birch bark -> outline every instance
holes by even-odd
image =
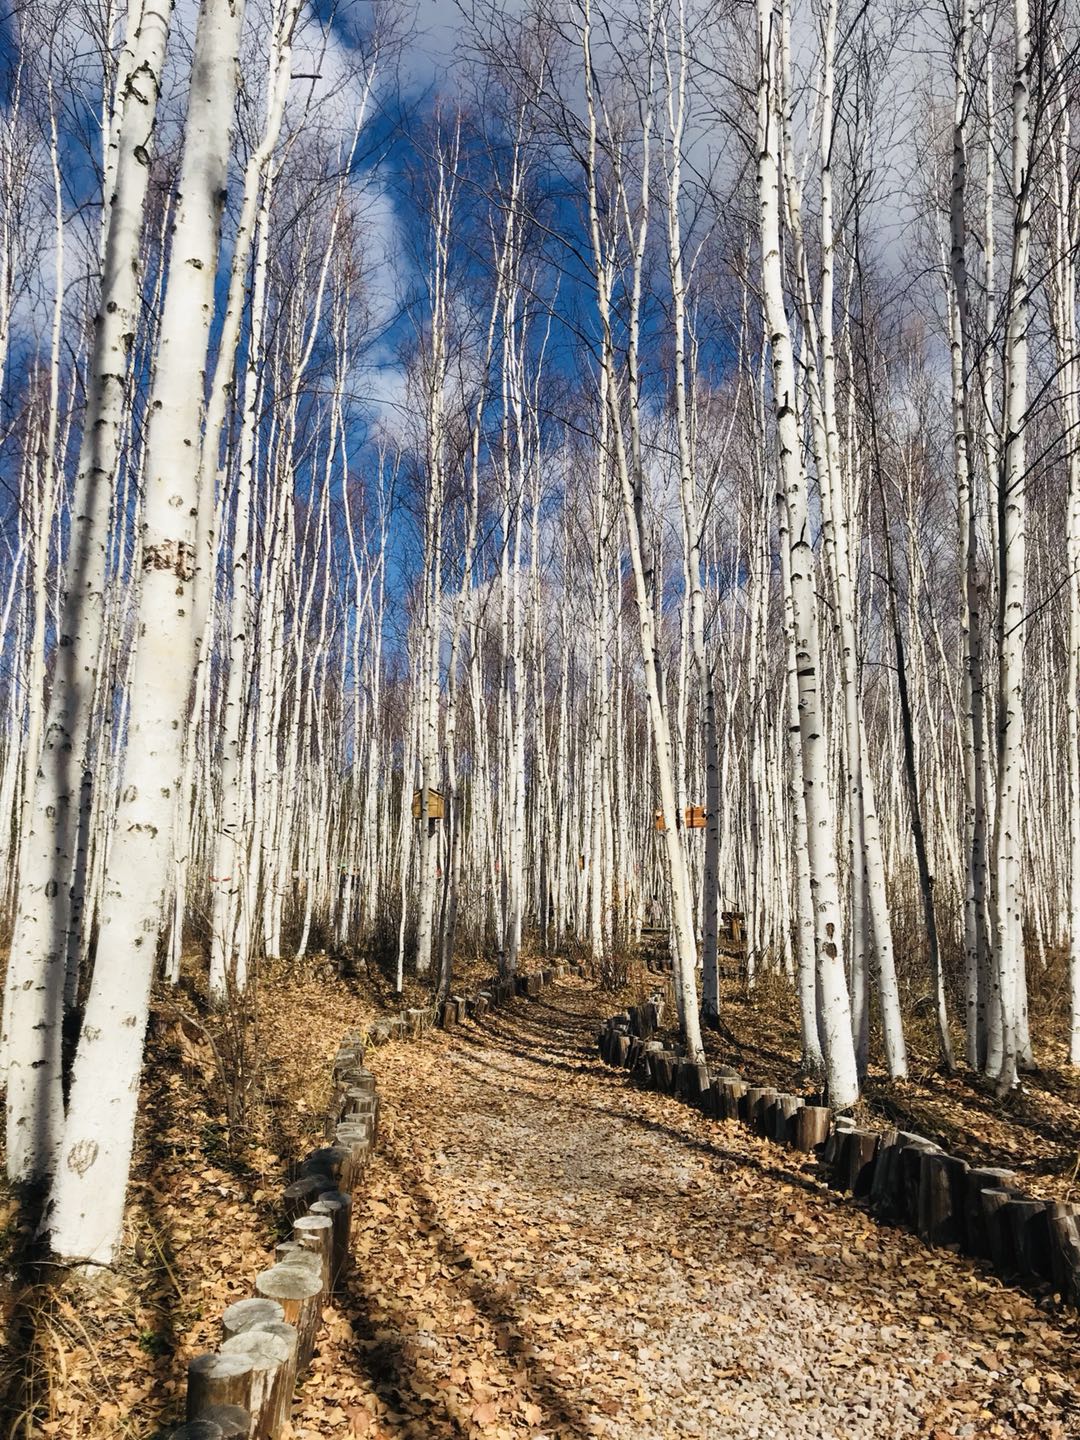
[[[75,1059],[68,1113],[50,1200],[48,1227],[52,1249],[63,1258],[110,1263],[120,1238],[156,943],[164,918],[194,654],[191,618],[203,393],[224,198],[242,11],[240,1],[206,0],[200,11],[193,61],[176,218],[150,407],[147,475],[142,534],[142,584],[123,787],[106,873],[100,948]]]
[[[125,50],[122,118],[112,131],[110,150],[114,169],[72,512],[71,536],[64,571],[56,661],[41,753],[30,760],[38,775],[25,825],[20,884],[5,996],[3,1047],[7,1058],[7,1165],[11,1178],[39,1176],[53,1170],[63,1119],[61,1095],[61,1026],[69,941],[83,925],[85,858],[94,793],[89,753],[98,665],[104,644],[106,564],[113,481],[117,470],[141,273],[140,252],[158,99],[172,7],[133,4],[129,12]]]

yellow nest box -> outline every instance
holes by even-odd
[[[442,820],[445,816],[445,801],[441,793],[433,789],[428,789],[428,818],[434,820]],[[412,817],[419,820],[422,816],[422,790],[414,790],[412,802]]]

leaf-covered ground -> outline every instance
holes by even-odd
[[[1053,954],[1046,972],[1031,974],[1032,1027],[1038,1068],[1022,1075],[1017,1089],[999,1100],[993,1086],[958,1063],[954,1075],[941,1072],[929,1006],[916,1004],[917,987],[909,986],[905,1009],[911,1075],[904,1081],[889,1081],[880,1062],[880,1035],[871,1033],[871,1069],[858,1110],[861,1122],[879,1129],[891,1124],[924,1134],[971,1163],[1002,1165],[1016,1170],[1025,1191],[1041,1198],[1080,1200],[1080,1072],[1067,1064],[1067,1025],[1066,956]],[[801,1093],[807,1086],[801,1071],[797,1009],[790,988],[776,977],[765,976],[753,996],[733,978],[723,984],[721,1002],[722,1032],[704,1035],[709,1059],[732,1064],[754,1083],[774,1085]],[[963,1062],[963,1036],[957,1029],[952,1039],[958,1062]],[[643,993],[649,986],[639,982],[635,988]]]
[[[332,1058],[344,1031],[371,1022],[378,997],[369,985],[361,991],[323,975],[280,968],[262,977],[242,1025],[208,1017],[189,993],[162,989],[153,1002],[122,1248],[114,1271],[90,1289],[34,1258],[32,1214],[7,1191],[0,1216],[0,1440],[115,1440],[145,1440],[167,1434],[182,1416],[186,1360],[220,1342],[218,1318],[230,1301],[246,1296],[279,1238],[280,1193],[295,1160],[321,1141]],[[240,1103],[230,1120],[228,1100]]]
[[[884,1230],[827,1190],[790,1153],[695,1114],[672,1098],[636,1091],[593,1058],[595,1019],[609,1006],[574,981],[452,1036],[387,1046],[373,1058],[387,1111],[380,1149],[358,1217],[355,1273],[297,1409],[301,1437],[587,1437],[844,1437],[973,1436],[1071,1437],[1080,1434],[1074,1317],[1043,1314],[1031,1300],[951,1255],[928,1251],[903,1232]]]
[[[355,1265],[347,1291],[326,1318],[313,1372],[299,1394],[294,1427],[299,1440],[417,1440],[421,1437],[747,1437],[898,1440],[910,1436],[1080,1437],[1075,1315],[1053,1315],[959,1259],[928,1251],[905,1233],[883,1230],[819,1185],[812,1167],[737,1128],[716,1125],[670,1098],[636,1091],[595,1058],[595,1026],[615,1002],[571,980],[457,1033],[386,1045],[371,1054],[385,1106],[380,1148],[356,1207]],[[278,1193],[292,1162],[319,1140],[330,1059],[341,1035],[387,1003],[375,976],[357,985],[281,972],[261,983],[256,1033],[259,1059],[231,1047],[227,1025],[206,1021],[230,1073],[249,1067],[248,1113],[231,1152],[221,1073],[205,1034],[179,1020],[172,999],[157,1002],[144,1083],[136,1171],[118,1273],[92,1293],[16,1263],[26,1242],[12,1201],[5,1259],[2,1440],[145,1440],[166,1434],[181,1412],[186,1359],[214,1342],[221,1309],[249,1289],[277,1237]]]

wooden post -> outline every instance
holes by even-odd
[[[860,1128],[851,1131],[847,1141],[847,1172],[845,1185],[855,1198],[864,1198],[870,1194],[875,1160],[881,1137],[878,1132]]]
[[[663,1048],[659,1041],[648,1041],[645,1045],[640,1064],[638,1078],[640,1083],[646,1088],[658,1088],[658,1076],[657,1059]]]
[[[748,1082],[743,1079],[730,1081],[734,1109],[730,1117],[739,1122],[744,1115],[747,1095],[750,1088]]]
[[[276,1301],[257,1298],[238,1301],[228,1307],[221,1317],[222,1339],[226,1340],[246,1330],[277,1322],[284,1320],[284,1311]]]
[[[318,1257],[323,1285],[323,1300],[329,1299],[333,1278],[333,1221],[328,1214],[309,1214],[294,1221],[293,1237],[301,1247],[309,1250]]]
[[[379,1102],[376,1094],[363,1088],[351,1085],[344,1093],[341,1114],[339,1118],[343,1119],[358,1115],[369,1115],[373,1116],[377,1113]]]
[[[983,1230],[986,1234],[991,1261],[998,1274],[1010,1274],[1015,1268],[1015,1248],[1012,1231],[1006,1209],[1012,1197],[1008,1190],[988,1186],[980,1192]]]
[[[771,1134],[772,1122],[771,1110],[778,1093],[775,1087],[765,1087],[756,1108],[754,1126],[755,1132],[762,1136],[767,1137]]]
[[[192,1424],[209,1423],[217,1426],[223,1440],[247,1440],[252,1432],[252,1420],[248,1411],[239,1405],[217,1406],[206,1413],[201,1420]]]
[[[964,1213],[965,1225],[965,1248],[969,1254],[987,1259],[991,1258],[990,1244],[984,1220],[984,1210],[982,1195],[984,1189],[1012,1190],[1016,1177],[1012,1170],[995,1167],[970,1168],[965,1179]]]
[[[825,1145],[829,1134],[830,1112],[828,1107],[804,1104],[796,1113],[794,1124],[794,1147],[802,1152],[809,1153]]]
[[[774,1130],[773,1137],[777,1144],[788,1145],[792,1144],[795,1131],[795,1117],[805,1104],[802,1097],[789,1094],[779,1094],[774,1109]]]
[[[921,1179],[921,1157],[926,1151],[935,1152],[940,1148],[923,1137],[901,1132],[898,1138],[897,1168],[896,1175],[897,1186],[893,1195],[893,1212],[895,1217],[904,1220],[911,1228],[917,1228],[919,1208],[918,1204]]]
[[[288,1358],[279,1374],[277,1382],[277,1423],[280,1429],[290,1421],[298,1374],[299,1348],[299,1337],[295,1326],[283,1321],[270,1323],[261,1327],[267,1334],[277,1337],[286,1347]]]
[[[278,1264],[257,1275],[255,1286],[257,1294],[262,1297],[277,1300],[282,1306],[286,1322],[296,1327],[298,1338],[297,1371],[306,1370],[312,1356],[321,1310],[322,1283],[319,1274],[311,1268],[293,1264]]]
[[[905,1206],[905,1170],[903,1156],[906,1150],[939,1149],[926,1139],[912,1132],[891,1130],[887,1135],[880,1152],[871,1186],[871,1205],[881,1219],[900,1221],[908,1218]],[[919,1176],[919,1161],[917,1155],[907,1162],[909,1166],[914,1166],[912,1181],[914,1207],[910,1223],[914,1224],[917,1219],[917,1200]]]
[[[703,1093],[707,1092],[709,1084],[709,1073],[706,1065],[683,1058],[680,1062],[678,1076],[679,1091],[691,1104],[700,1105]]]
[[[848,1115],[837,1115],[832,1118],[831,1128],[822,1153],[822,1161],[831,1173],[835,1167],[839,1156],[845,1147],[843,1139],[854,1127],[854,1119]]]
[[[1077,1207],[1068,1203],[1054,1202],[1048,1206],[1048,1223],[1051,1269],[1055,1288],[1063,1300],[1074,1305],[1080,1304],[1080,1222],[1077,1217]]]
[[[342,1169],[336,1188],[350,1194],[357,1186],[372,1149],[374,1121],[372,1116],[358,1116],[339,1125],[335,1137],[336,1145],[348,1149],[349,1161]]]
[[[187,1420],[194,1421],[202,1418],[218,1406],[239,1405],[243,1408],[250,1387],[251,1361],[241,1356],[216,1353],[202,1353],[191,1360],[188,1367]]]
[[[756,1133],[763,1133],[763,1106],[767,1098],[771,1099],[776,1095],[775,1090],[765,1086],[752,1086],[747,1089],[745,1100],[745,1121],[748,1127]]]
[[[352,1209],[352,1200],[350,1196],[338,1191],[326,1191],[320,1195],[319,1200],[312,1205],[310,1213],[330,1216],[333,1228],[331,1288],[338,1288],[348,1271],[350,1255],[350,1240]]]
[[[252,1440],[274,1440],[284,1421],[281,1417],[282,1397],[280,1380],[290,1361],[289,1348],[283,1339],[263,1329],[250,1329],[237,1334],[225,1342],[221,1348],[221,1355],[234,1354],[250,1360],[250,1378],[246,1406],[252,1418]]]
[[[319,1272],[318,1267],[318,1258],[307,1248],[301,1245],[294,1239],[284,1242],[279,1242],[275,1247],[275,1262],[283,1264],[299,1264],[317,1276]]]
[[[311,1204],[321,1192],[332,1187],[332,1182],[328,1175],[317,1173],[303,1176],[286,1187],[282,1197],[282,1208],[285,1221],[291,1222],[307,1211]]]
[[[1012,1234],[1018,1272],[1027,1278],[1050,1279],[1052,1274],[1049,1219],[1047,1202],[1018,1196],[1013,1198],[1005,1208],[1012,1227]]]
[[[300,1178],[311,1177],[318,1177],[327,1181],[327,1188],[342,1188],[341,1181],[350,1161],[350,1151],[337,1145],[318,1149],[310,1153],[300,1165]]]
[[[920,1183],[917,1224],[918,1233],[926,1244],[937,1247],[963,1248],[966,1236],[965,1200],[968,1165],[961,1159],[941,1152],[923,1151],[920,1157]]]

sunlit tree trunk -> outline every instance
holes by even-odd
[[[69,1108],[51,1198],[49,1233],[53,1250],[62,1257],[106,1263],[112,1260],[121,1230],[156,943],[164,920],[194,656],[191,619],[203,390],[225,190],[242,7],[223,0],[207,0],[201,9],[194,51],[177,210],[150,407],[147,477],[143,516],[140,627],[131,680],[131,704],[122,792],[106,875],[100,946],[74,1064]]]

